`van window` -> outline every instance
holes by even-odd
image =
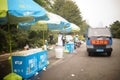
[[[102,36],[111,37],[111,34],[109,29],[107,28],[96,28],[98,29],[94,28],[89,28],[88,37],[97,36]]]

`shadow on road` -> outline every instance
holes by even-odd
[[[107,54],[108,53],[91,53],[93,54],[89,57],[108,57]],[[109,57],[110,57],[110,56],[109,55]]]
[[[10,69],[10,64],[8,60],[4,60],[6,61],[0,61],[0,72],[1,72],[0,76],[0,80],[4,80],[3,79],[6,75],[10,73],[11,69],[10,71],[11,67]]]

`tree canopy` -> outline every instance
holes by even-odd
[[[82,34],[85,33],[85,29],[86,30],[88,25],[85,20],[82,20],[82,18],[80,10],[76,4],[76,3],[71,0],[52,0],[52,3],[51,0],[43,0],[45,1],[41,0],[33,0],[35,1],[39,4],[46,8],[46,10],[51,11],[61,16],[70,22],[75,24],[81,28],[81,31],[78,33]],[[40,2],[43,1],[42,3]],[[46,5],[43,5],[44,4]]]
[[[48,11],[51,11],[61,16],[70,22],[75,24],[79,26],[80,26],[81,30],[81,34],[83,34],[85,31],[87,24],[86,22],[82,20],[81,12],[80,11],[76,4],[71,0],[52,0],[53,3],[51,3],[51,0],[33,0],[43,7]],[[12,46],[12,50],[16,50],[23,49],[23,48],[27,43],[30,47],[34,47],[38,46],[39,47],[43,45],[43,32],[41,31],[27,31],[21,30],[15,27],[18,25],[14,24],[16,25],[10,25],[11,37]],[[7,24],[3,25],[0,24],[0,39],[1,37],[0,42],[1,40],[0,47],[0,53],[3,52],[9,52],[9,35],[8,28]],[[50,32],[49,30],[44,33],[44,38],[48,40],[48,43],[49,41],[48,37]],[[54,39],[56,40],[57,37],[55,33],[56,38]],[[54,40],[54,44],[55,42]]]
[[[120,38],[120,21],[115,21],[111,26],[110,24],[110,29],[112,34],[114,38]]]
[[[52,4],[50,0],[34,0],[34,1],[49,11],[52,11]]]
[[[40,5],[45,7],[46,6],[46,2],[43,0],[33,0]]]
[[[54,4],[53,5],[53,11],[57,14],[63,17],[68,20],[68,21],[73,23],[79,26],[82,24],[82,20],[81,13],[78,7],[73,1],[69,0],[56,0]]]

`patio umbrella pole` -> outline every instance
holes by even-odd
[[[43,47],[44,45],[44,29],[43,31]]]
[[[10,56],[10,60],[11,72],[13,72],[12,59],[12,51],[11,38],[11,34],[10,27],[9,18],[9,14],[7,14],[8,16],[8,27],[9,39],[9,46]]]

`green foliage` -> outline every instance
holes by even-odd
[[[46,4],[44,0],[34,0],[35,2],[42,6],[46,6]]]
[[[120,38],[120,21],[116,21],[111,25],[109,26],[111,26],[110,29],[112,34],[114,38]]]
[[[44,2],[45,5],[43,7],[47,9],[49,11],[51,11],[61,16],[70,22],[75,24],[79,26],[80,26],[81,30],[79,33],[80,34],[84,34],[86,30],[88,25],[87,24],[86,22],[82,20],[81,12],[80,11],[77,5],[71,0],[52,0],[54,3],[54,4],[50,2],[50,0],[43,0],[45,1],[42,0],[33,0],[35,1],[41,5],[42,4],[44,4],[42,3]],[[43,1],[43,2],[41,2],[42,1]]]
[[[85,34],[88,27],[89,25],[85,22],[87,21],[82,21],[81,30],[80,29],[80,34],[84,35]]]
[[[29,45],[31,48],[40,47],[43,45],[43,39],[37,38],[35,39],[34,37],[33,39],[29,39]]]
[[[81,14],[77,5],[72,1],[60,0],[56,0],[53,6],[53,9],[55,13],[63,17],[68,20],[68,21],[73,23],[79,26],[80,26],[82,21],[82,17],[79,15]]]
[[[2,30],[1,28],[0,30],[0,53],[2,51],[6,51],[4,52],[8,51],[8,48],[9,44],[7,40],[8,36],[7,38],[7,32]]]
[[[41,6],[42,6],[49,11],[52,11],[52,5],[50,1],[48,0],[33,0],[40,5]]]
[[[35,46],[39,47],[43,46],[43,38],[44,36],[44,40],[48,38],[48,31],[43,31],[45,32],[41,31],[30,31],[29,36],[29,45],[32,47],[37,47]],[[44,34],[43,35],[43,33],[44,33]]]
[[[86,28],[87,30],[88,25],[85,20],[84,22],[82,19],[82,18],[80,10],[76,4],[71,0],[56,0],[53,6],[53,11],[57,14],[61,16],[70,22],[75,24],[81,27],[79,28],[81,29],[79,33],[80,34],[85,34]]]
[[[61,10],[60,13],[61,17],[62,16],[70,22],[71,22],[77,25],[81,25],[82,18],[81,18],[79,9],[78,8],[76,4],[71,1],[66,1],[66,4],[59,10]]]
[[[34,31],[30,31],[29,36],[28,35],[29,39],[32,39],[36,37],[37,33]]]
[[[53,5],[53,9],[54,13],[59,14],[60,14],[61,7],[62,8],[65,4],[65,0],[55,0],[55,1]]]
[[[33,47],[33,48],[37,46],[40,47],[43,45],[43,31],[34,31],[20,30],[15,27],[18,25],[10,25],[11,34],[8,33],[8,26],[6,25],[1,25],[3,26],[0,25],[0,52],[5,51],[5,52],[9,52],[9,45],[10,39],[12,43],[12,50],[16,50],[23,49],[26,44],[27,44],[31,47],[29,48]],[[69,0],[70,1],[66,0],[55,0],[54,4],[51,3],[50,0],[33,0],[36,2],[40,5],[42,6],[49,11],[51,11],[61,16],[70,22],[71,22],[79,26],[80,26],[82,32],[80,33],[84,33],[85,30],[87,25],[86,22],[82,21],[81,13],[78,8],[76,4],[73,2]],[[49,31],[45,31],[44,34],[44,39],[48,40],[49,42],[49,38],[48,38],[50,33]],[[54,35],[54,39],[53,43],[56,43],[57,42],[58,34],[56,34],[53,32],[52,34]],[[120,32],[119,28],[117,32],[118,33]],[[9,36],[11,36],[11,39],[10,38],[9,40]],[[118,36],[120,35],[115,35]]]
[[[23,30],[21,30],[17,32],[15,36],[13,33],[14,38],[13,36],[12,39],[14,41],[14,45],[12,45],[14,50],[15,47],[15,49],[18,48],[24,48],[25,45],[28,44],[28,40],[29,40],[28,36],[29,36],[28,32]],[[12,42],[12,44],[13,44],[13,43]]]
[[[10,35],[8,32],[6,28],[7,27],[5,24],[4,26],[0,26],[0,43],[1,41],[0,46],[0,52],[9,52],[9,45],[10,41],[11,41],[12,51],[21,50],[23,49],[26,44],[27,44],[31,47],[29,48],[35,48],[36,46],[39,47],[43,46],[43,35],[45,40],[46,39],[48,39],[48,35],[49,31],[44,31],[44,36],[43,34],[43,31],[34,31],[17,29],[16,26],[17,25],[10,25]],[[11,39],[10,38],[11,36]]]

